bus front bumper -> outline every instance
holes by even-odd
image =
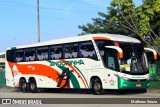
[[[119,77],[118,80],[118,89],[147,89],[148,88],[150,83],[149,80],[143,81],[142,82],[137,80],[137,81],[126,80],[122,78]]]

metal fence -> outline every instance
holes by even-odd
[[[5,74],[5,70],[4,69],[0,69],[0,87],[6,86],[6,81]]]

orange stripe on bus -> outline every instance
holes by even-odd
[[[110,40],[110,38],[104,37],[93,37],[94,40]]]
[[[38,75],[45,76],[52,79],[53,80],[58,83],[59,79],[59,77],[60,73],[56,70],[55,69],[45,65],[39,64],[20,64],[8,62],[8,64],[12,72],[12,76],[14,77],[14,74],[12,68],[14,65],[17,67],[19,73],[20,72],[21,74],[25,74]],[[66,82],[65,78],[63,81],[62,79],[62,82],[60,86],[61,88]],[[67,86],[65,87],[63,88],[70,88]]]
[[[82,77],[79,73],[72,65],[67,63],[64,59],[61,59],[59,60],[63,62],[70,67],[76,74],[77,72],[78,78],[79,76],[82,81],[86,89],[87,87]]]

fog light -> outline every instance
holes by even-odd
[[[123,83],[123,86],[127,87],[127,84]]]

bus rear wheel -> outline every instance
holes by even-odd
[[[97,95],[101,95],[104,94],[104,91],[102,87],[102,83],[101,83],[100,79],[95,79],[92,84],[92,88],[93,94]]]
[[[20,88],[23,93],[27,92],[27,83],[25,79],[20,79]]]
[[[37,85],[35,80],[31,80],[30,83],[30,91],[33,93],[39,92],[38,91]]]

